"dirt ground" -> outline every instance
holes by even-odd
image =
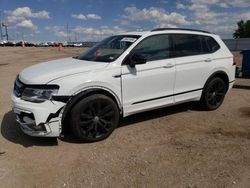
[[[236,86],[227,95],[224,103],[218,110],[209,112],[203,111],[194,103],[184,104],[139,114],[121,120],[121,124],[108,139],[97,143],[85,144],[77,143],[72,136],[61,139],[32,138],[23,134],[19,128],[11,111],[11,104],[10,95],[16,75],[24,68],[33,64],[57,58],[76,55],[84,49],[66,49],[61,53],[55,48],[20,48],[0,48],[0,123],[1,127],[0,142],[0,187],[113,187],[165,187],[202,188],[210,187],[215,188],[233,187],[242,188],[250,187],[250,79],[237,79]],[[241,60],[237,52],[238,65]]]

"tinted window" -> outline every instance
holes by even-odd
[[[206,37],[207,39],[207,43],[210,50],[210,52],[214,52],[218,50],[220,47],[218,43],[211,37]]]
[[[209,46],[208,47],[208,42],[207,41],[209,37],[205,36],[200,36],[201,38],[202,45],[203,53],[211,53],[211,50]]]
[[[212,53],[216,51],[220,48],[219,44],[211,37],[207,36],[200,36],[202,41],[203,52],[206,53]]]
[[[203,53],[202,51],[202,47],[200,37],[199,35],[181,34],[177,34],[175,35],[171,35],[173,36],[173,40],[174,46],[172,54],[173,57],[180,57],[184,56],[197,55]]]
[[[167,35],[154,35],[156,36],[152,36],[145,39],[141,42],[134,48],[133,53],[136,53],[142,55],[146,57],[147,61],[151,61],[164,59],[169,58],[169,45],[170,47],[169,36]]]

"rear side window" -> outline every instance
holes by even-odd
[[[181,57],[185,56],[198,55],[202,53],[203,53],[201,41],[199,35],[181,34],[175,34],[173,35],[172,36],[173,42],[174,46],[173,44],[172,56],[175,57]]]
[[[171,56],[174,57],[179,57],[195,55],[206,54],[212,53],[216,51],[221,47],[219,45],[212,37],[200,35],[184,34],[175,34],[173,35],[172,36],[173,44],[173,48],[171,52]]]
[[[215,52],[216,51],[220,48],[219,44],[211,37],[205,37],[208,39],[206,40],[211,53]]]
[[[219,44],[211,37],[207,36],[201,36],[202,44],[204,53],[212,53],[216,51],[220,48]]]
[[[204,54],[209,53],[211,53],[211,50],[209,46],[207,41],[209,37],[205,36],[201,36],[202,47],[203,51]]]

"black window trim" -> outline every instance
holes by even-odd
[[[169,40],[170,54],[169,58],[166,58],[164,59],[179,58],[193,56],[201,55],[212,54],[219,50],[221,47],[219,43],[211,36],[199,34],[187,33],[162,33],[160,34],[156,34],[148,36],[144,38],[135,46],[134,47],[129,53],[123,60],[122,62],[122,66],[125,65],[127,65],[126,61],[129,56],[133,55],[133,50],[142,42],[146,39],[152,37],[161,35],[165,35],[169,36]],[[174,57],[172,53],[174,48],[174,43],[173,36],[175,35],[195,35],[199,37],[200,39],[200,44],[201,42],[202,51],[204,48],[201,39],[201,37],[207,37],[211,38],[216,42],[219,47],[216,51],[207,53],[207,52],[202,53],[193,55],[186,55],[182,56]],[[156,61],[160,61],[158,60],[153,60]],[[153,62],[151,61],[146,61],[149,62]],[[207,44],[207,39],[206,42]],[[207,45],[209,46],[208,43]]]

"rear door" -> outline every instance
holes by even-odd
[[[202,92],[202,89],[208,77],[211,72],[215,67],[215,62],[214,64],[213,58],[211,54],[207,48],[206,44],[202,35],[186,34],[172,34],[173,46],[173,51],[172,55],[175,57],[176,69],[176,79],[174,88],[174,92],[175,96],[174,98],[175,102],[178,102],[192,99],[199,98]]]

